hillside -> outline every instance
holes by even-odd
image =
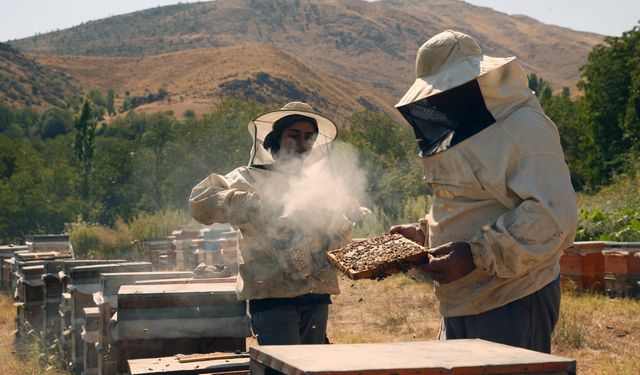
[[[14,41],[12,45],[24,52],[41,55],[70,55],[135,57],[207,47],[268,45],[289,54],[314,71],[324,71],[346,82],[354,82],[397,99],[412,82],[416,48],[430,36],[451,27],[469,33],[478,39],[488,54],[501,56],[514,55],[519,57],[526,69],[548,80],[557,90],[564,86],[573,88],[579,76],[579,69],[586,61],[587,54],[594,45],[602,41],[602,36],[544,24],[523,16],[513,17],[490,9],[452,0],[388,0],[373,2],[358,0],[217,0],[219,1],[160,7],[90,22],[68,29]],[[234,64],[248,64],[247,59],[241,56]]]
[[[12,104],[20,105],[45,106],[50,105],[62,107],[66,107],[69,101],[77,95],[77,89],[70,84],[66,74],[46,68],[25,56],[7,44],[0,43],[0,99]]]
[[[255,100],[263,104],[281,103],[287,100],[305,100],[316,108],[331,113],[336,117],[343,118],[356,111],[368,109],[392,112],[393,98],[385,93],[372,94],[369,88],[340,80],[325,73],[308,67],[293,57],[271,47],[253,45],[247,46],[190,49],[185,51],[138,57],[48,56],[36,57],[40,63],[53,69],[65,70],[72,77],[75,84],[105,92],[112,87],[121,101],[127,91],[132,96],[138,96],[164,88],[169,92],[168,100],[145,105],[139,109],[148,111],[171,110],[180,115],[188,108],[200,113],[208,111],[215,102],[223,97],[232,96]]]

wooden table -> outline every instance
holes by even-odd
[[[292,375],[311,374],[370,375],[395,374],[399,375],[412,374],[430,375],[435,374],[463,375],[478,374],[535,374],[572,375],[576,373],[576,364],[575,360],[481,340],[466,339],[459,340],[363,344],[308,345],[290,346],[270,346],[252,347],[250,353],[252,375],[281,373]]]

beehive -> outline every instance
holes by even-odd
[[[34,265],[32,266],[23,266],[19,268],[18,277],[17,299],[21,305],[18,311],[18,327],[19,331],[24,332],[28,331],[32,329],[39,334],[42,332],[43,314],[43,303],[44,297],[42,279],[41,277],[44,271],[44,265]]]
[[[120,288],[118,295],[117,323],[111,327],[112,337],[118,341],[118,371],[123,372],[127,369],[127,360],[171,355],[179,353],[206,353],[216,351],[246,350],[245,340],[250,333],[245,301],[239,301],[236,296],[234,283],[220,283],[169,284],[155,285],[127,285]]]
[[[100,291],[94,293],[94,302],[98,305],[99,311],[99,344],[100,350],[98,358],[98,374],[114,374],[116,370],[117,358],[116,359],[117,352],[112,350],[108,335],[108,325],[110,320],[117,310],[117,297],[118,289],[123,285],[133,284],[136,280],[159,280],[178,277],[188,277],[192,276],[192,272],[127,272],[125,273],[103,273],[100,275],[101,285]]]
[[[300,345],[266,346],[252,347],[250,353],[250,369],[252,375],[275,373],[283,374],[364,375],[394,374],[399,375],[419,374],[424,375],[459,374],[504,374],[517,375],[526,374],[573,375],[577,373],[575,360],[481,340],[454,340],[368,344]]]
[[[10,280],[11,274],[13,267],[11,263],[5,263],[5,261],[14,257],[15,252],[24,252],[28,251],[28,247],[25,244],[24,246],[18,245],[2,245],[0,248],[0,290],[10,290]],[[5,265],[9,265],[8,271],[5,277]]]
[[[83,348],[83,361],[84,366],[83,373],[85,375],[98,375],[98,355],[99,333],[99,313],[98,308],[94,307],[89,308],[83,308],[81,331],[81,336]]]
[[[71,296],[71,324],[70,331],[72,372],[79,374],[84,370],[83,359],[84,355],[81,334],[82,316],[83,308],[96,306],[92,295],[101,289],[100,277],[100,273],[115,272],[146,272],[151,271],[151,264],[148,262],[133,262],[131,263],[103,264],[73,267],[69,270],[70,280],[67,289]]]
[[[124,260],[89,260],[67,259],[49,261],[45,264],[45,268],[43,276],[44,299],[43,304],[43,327],[45,342],[48,346],[56,339],[61,339],[61,327],[60,306],[63,292],[66,288],[69,277],[68,273],[71,268],[81,266],[96,264],[113,264],[127,262]]]
[[[610,250],[604,251],[605,265],[605,287],[607,294],[613,297],[636,297],[640,296],[640,252],[636,249],[626,251],[616,250]]]

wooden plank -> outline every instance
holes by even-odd
[[[230,359],[245,358],[249,358],[249,354],[245,353],[237,352],[239,353],[231,352],[214,352],[216,353],[198,354],[180,354],[176,355],[176,357],[180,363],[185,363],[206,361],[213,360]]]
[[[151,340],[124,340],[119,342],[117,346],[117,359],[118,363],[117,368],[119,372],[126,372],[128,367],[127,361],[134,359],[153,358],[157,358],[169,356],[174,356],[179,353],[201,353],[246,351],[246,340],[243,338],[203,338],[197,339],[189,338],[187,339],[177,339],[165,340],[161,339]],[[188,367],[191,364],[183,364]]]
[[[178,278],[174,279],[154,280],[146,280],[136,281],[135,284],[140,285],[147,285],[152,284],[156,285],[167,284],[190,284],[223,283],[230,283],[234,284],[238,281],[236,277],[217,278],[204,278],[200,279],[190,277],[192,278]]]
[[[451,375],[474,374],[575,374],[576,368],[575,360],[481,340],[456,340],[370,344],[298,345],[251,347],[251,360],[271,369],[290,375],[315,374],[367,375],[380,374],[421,374],[426,375],[447,373]]]
[[[176,355],[171,357],[135,359],[128,361],[129,369],[131,375],[144,375],[167,374],[175,375],[198,374],[216,374],[220,375],[241,374],[248,374],[250,362],[249,358],[226,358],[205,360],[193,362],[180,362]]]

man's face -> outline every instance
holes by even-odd
[[[282,134],[280,140],[280,145],[279,158],[289,158],[293,156],[303,158],[310,152],[316,139],[318,134],[312,125],[305,121],[297,121],[288,126],[286,130]]]

